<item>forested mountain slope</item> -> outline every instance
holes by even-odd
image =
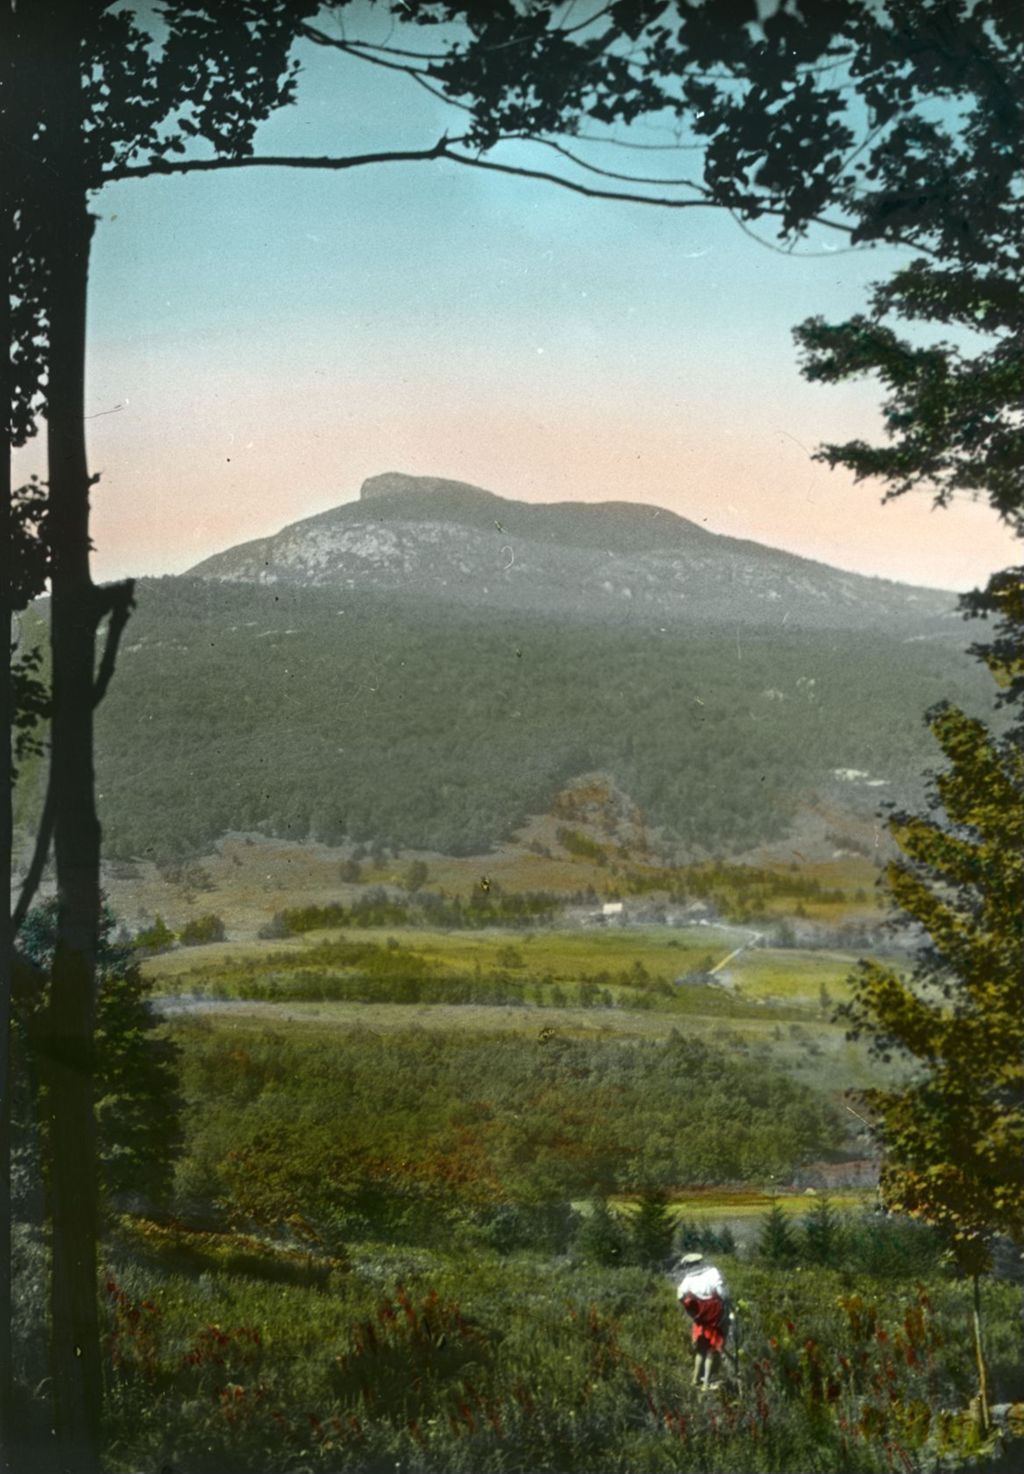
[[[160,856],[202,850],[226,830],[257,830],[292,838],[373,840],[456,853],[482,851],[507,836],[528,813],[545,811],[558,789],[576,774],[601,770],[684,846],[725,853],[783,832],[800,798],[829,790],[870,809],[881,797],[908,797],[934,754],[920,714],[943,696],[983,711],[991,689],[985,675],[960,650],[962,626],[935,640],[857,631],[639,623],[493,610],[396,593],[169,578],[142,583],[114,682],[98,714],[98,789],[108,852]],[[836,776],[836,769],[860,770],[859,784]]]

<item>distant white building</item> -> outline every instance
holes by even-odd
[[[625,907],[622,901],[615,902],[607,902],[602,905],[602,917],[605,922],[614,921],[623,922],[625,919]]]

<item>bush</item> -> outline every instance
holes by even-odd
[[[502,1254],[525,1250],[553,1255],[563,1255],[578,1236],[582,1218],[568,1203],[525,1204],[519,1203],[502,1203],[490,1209],[480,1210],[473,1217],[477,1239]]]
[[[132,940],[132,945],[138,952],[153,955],[169,950],[175,941],[174,934],[158,913],[151,925],[139,931]]]
[[[186,923],[179,935],[179,939],[183,945],[201,945],[224,940],[226,935],[223,919],[214,912],[193,919]]]
[[[880,1213],[865,1213],[848,1225],[845,1236],[846,1242],[840,1261],[844,1267],[857,1273],[901,1279],[934,1272],[943,1259],[943,1245],[938,1232],[926,1225],[907,1219],[887,1216]]]
[[[280,940],[292,936],[294,933],[283,912],[276,912],[269,922],[265,923],[258,930],[257,935],[260,940]]]

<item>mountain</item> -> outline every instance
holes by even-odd
[[[217,581],[388,592],[498,611],[668,624],[878,630],[909,636],[957,631],[953,594],[848,573],[781,550],[713,533],[664,508],[625,502],[536,504],[508,499],[467,483],[391,472],[365,480],[358,499],[288,526],[273,536],[233,547],[196,565],[190,576]]]
[[[97,784],[106,849],[113,856],[201,854],[228,831],[474,854],[501,842],[582,775],[600,773],[638,805],[668,846],[692,855],[736,853],[781,836],[809,801],[870,817],[881,799],[919,803],[921,774],[937,757],[920,715],[942,697],[983,711],[992,693],[986,673],[967,654],[951,595],[853,575],[774,549],[714,534],[662,508],[622,503],[526,504],[459,482],[389,474],[366,481],[359,499],[208,559],[184,577],[142,581],[114,680],[97,714]]]

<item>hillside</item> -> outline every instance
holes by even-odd
[[[97,715],[98,792],[108,854],[153,857],[200,853],[229,831],[256,831],[289,839],[388,843],[455,854],[483,853],[534,814],[544,813],[563,784],[580,774],[603,771],[641,808],[665,845],[693,855],[735,852],[784,833],[801,800],[816,794],[868,815],[882,798],[910,798],[934,753],[920,713],[944,695],[983,710],[990,693],[986,676],[949,641],[909,640],[862,632],[654,627],[476,609],[397,594],[169,578],[143,582],[115,681]]]
[[[275,536],[233,547],[195,566],[193,576],[221,581],[393,592],[495,610],[692,626],[725,622],[769,628],[876,630],[938,635],[956,627],[953,595],[850,574],[773,548],[712,533],[664,508],[621,502],[532,504],[508,499],[465,483],[389,473],[365,481],[359,499],[284,528]]]

